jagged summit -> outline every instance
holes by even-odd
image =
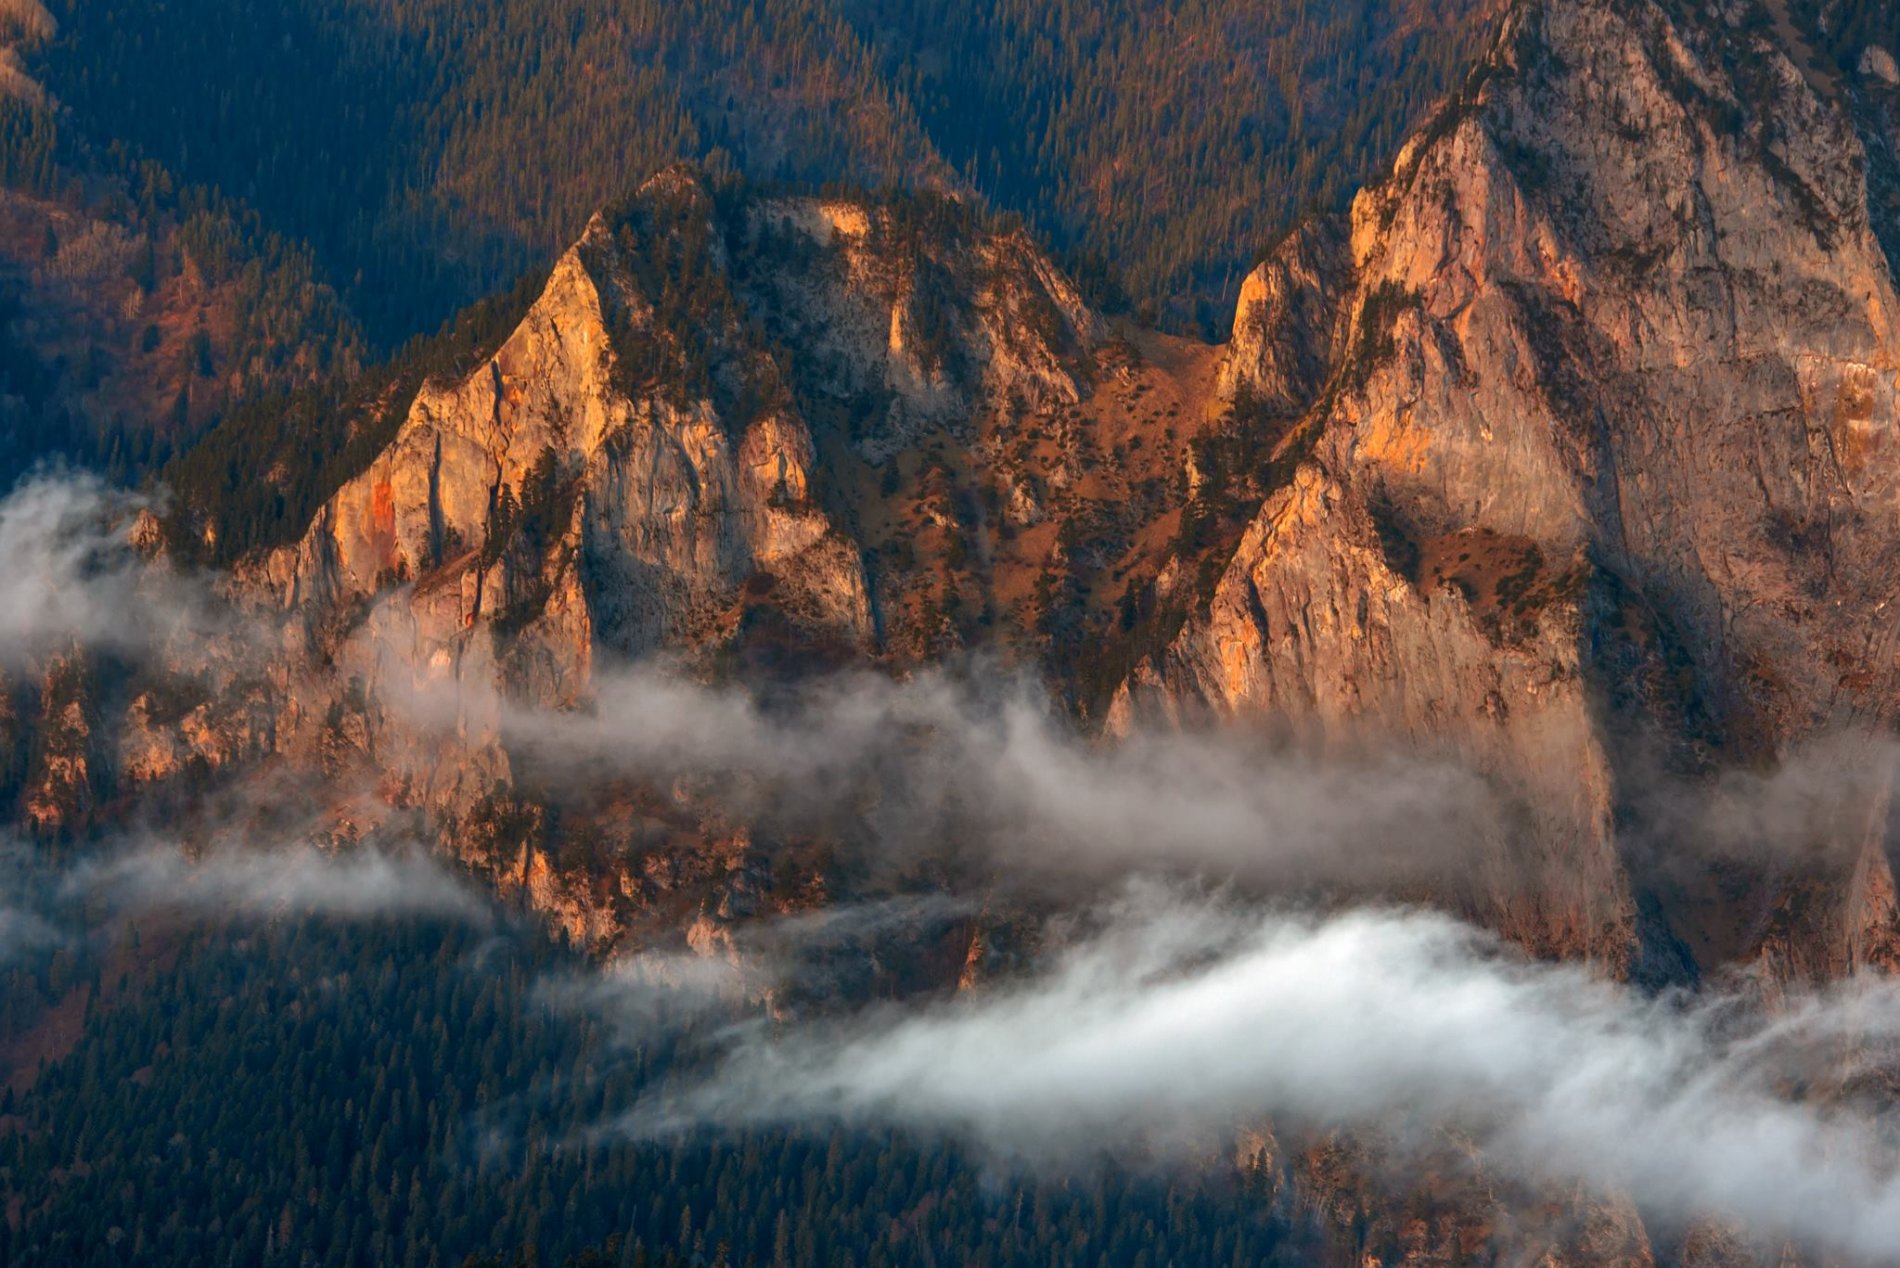
[[[1265,502],[1202,612],[1123,691],[1120,717],[1207,700],[1221,712],[1291,717],[1320,736],[1392,731],[1456,747],[1521,791],[1527,817],[1469,899],[1531,944],[1637,966],[1760,954],[1822,975],[1893,953],[1896,928],[1884,845],[1885,795],[1815,830],[1834,877],[1816,908],[1766,880],[1719,932],[1702,901],[1653,876],[1639,813],[1660,738],[1677,770],[1772,759],[1834,727],[1888,725],[1897,702],[1890,591],[1900,548],[1895,512],[1896,297],[1888,259],[1870,217],[1865,111],[1817,86],[1743,5],[1721,10],[1590,0],[1517,6],[1466,87],[1403,152],[1389,180],[1360,194],[1347,227],[1297,234],[1248,281],[1230,375],[1302,416],[1278,454],[1287,479]],[[1803,949],[1789,951],[1788,921],[1803,923]]]
[[[472,374],[424,386],[391,445],[323,507],[301,544],[274,556],[265,569],[287,604],[322,618],[411,581],[422,643],[447,646],[495,622],[511,641],[544,642],[541,691],[572,699],[596,647],[626,657],[729,640],[747,581],[769,576],[773,608],[805,632],[865,650],[875,638],[861,555],[834,522],[852,509],[817,499],[812,465],[820,443],[873,472],[930,437],[967,445],[982,419],[1081,399],[1105,328],[1021,232],[992,233],[955,200],[932,195],[900,200],[761,197],[739,189],[717,192],[690,166],[661,171],[621,205],[595,216],[578,242],[562,256],[518,329]]]

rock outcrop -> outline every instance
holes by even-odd
[[[1231,339],[1222,362],[1218,385],[1227,399],[1248,395],[1270,414],[1298,414],[1319,395],[1331,371],[1345,294],[1352,281],[1352,263],[1343,227],[1331,218],[1315,218],[1300,225],[1245,278],[1240,291]]]
[[[597,648],[632,657],[702,638],[752,575],[768,572],[810,626],[858,644],[870,635],[870,615],[861,563],[811,498],[813,445],[803,421],[764,394],[771,384],[741,383],[758,397],[740,410],[712,396],[635,383],[626,366],[630,342],[672,339],[628,252],[664,250],[666,241],[620,240],[606,217],[596,217],[579,243],[562,257],[525,321],[480,369],[460,382],[425,385],[391,447],[325,505],[301,544],[270,562],[286,606],[325,616],[361,600],[399,604],[415,643],[407,650],[417,664],[474,639],[506,633],[523,692],[547,704],[571,703],[585,693],[588,667]],[[703,189],[686,183],[644,190],[642,199],[677,201],[689,224],[677,233],[711,234],[712,202]],[[769,377],[771,370],[729,364],[720,370]],[[693,336],[713,341],[730,332],[708,330]]]
[[[1467,896],[1487,918],[1541,951],[1590,955],[1630,971],[1680,955],[1671,934],[1638,915],[1655,896],[1631,859],[1618,818],[1654,766],[1656,734],[1668,737],[1661,765],[1683,774],[1730,762],[1772,762],[1833,727],[1886,727],[1895,708],[1895,391],[1900,343],[1891,270],[1870,218],[1866,153],[1847,112],[1820,93],[1762,29],[1716,16],[1677,18],[1655,4],[1590,1],[1515,9],[1494,53],[1351,213],[1349,282],[1331,320],[1308,317],[1332,285],[1311,237],[1296,236],[1251,277],[1227,382],[1307,409],[1275,457],[1291,475],[1271,493],[1204,606],[1166,650],[1129,678],[1117,717],[1204,700],[1223,713],[1281,715],[1337,742],[1374,733],[1449,744],[1521,796],[1527,828],[1491,850],[1502,886],[1480,881]],[[1864,807],[1835,883],[1871,896],[1814,937],[1839,948],[1890,945],[1860,926],[1892,921],[1882,802]],[[1314,376],[1297,330],[1330,331],[1327,375]]]
[[[589,660],[599,651],[626,657],[726,643],[748,585],[800,630],[864,652],[876,635],[860,552],[819,496],[818,436],[840,438],[873,466],[931,434],[967,438],[982,417],[1081,398],[1101,323],[1025,238],[982,233],[967,210],[946,199],[897,206],[839,200],[738,198],[729,205],[687,168],[656,176],[620,209],[598,216],[557,265],[523,323],[473,375],[421,389],[392,445],[324,505],[301,543],[272,557],[265,570],[284,607],[309,618],[312,638],[336,640],[335,617],[360,605],[404,607],[417,664],[476,638],[504,635],[503,660],[531,669],[514,686],[549,704],[584,697]]]
[[[229,591],[283,637],[244,672],[182,673],[192,683],[132,692],[123,705],[115,769],[140,788],[225,769],[260,736],[280,761],[319,768],[333,781],[423,811],[447,844],[584,941],[604,945],[624,934],[627,912],[675,900],[648,865],[732,831],[691,801],[658,790],[657,831],[607,864],[613,877],[553,866],[553,832],[503,734],[507,707],[588,708],[598,665],[667,656],[703,675],[797,672],[878,658],[894,645],[884,621],[935,560],[866,563],[866,495],[929,498],[924,471],[900,469],[899,453],[968,446],[1013,417],[1073,408],[1090,395],[1106,327],[1022,232],[994,232],[954,200],[768,198],[715,188],[690,168],[661,172],[620,206],[599,214],[558,262],[520,323],[471,372],[421,385],[388,446],[325,501],[299,541],[240,567]],[[745,869],[683,865],[692,885],[718,887]],[[249,715],[259,683],[278,705],[267,726]],[[596,835],[605,842],[625,835],[610,815]],[[416,724],[417,691],[430,710],[428,725]]]

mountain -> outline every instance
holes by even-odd
[[[1358,198],[1332,274],[1307,264],[1315,247],[1296,237],[1248,283],[1259,300],[1238,321],[1237,374],[1300,402],[1299,473],[1264,504],[1202,614],[1130,682],[1128,710],[1202,699],[1227,712],[1268,711],[1330,736],[1368,727],[1456,743],[1525,791],[1543,856],[1510,861],[1535,873],[1532,906],[1502,919],[1533,944],[1639,966],[1762,954],[1784,970],[1833,976],[1892,953],[1894,929],[1883,792],[1814,829],[1827,877],[1758,877],[1741,912],[1715,914],[1641,847],[1646,772],[1777,761],[1831,726],[1884,727],[1895,705],[1883,620],[1896,543],[1888,507],[1894,347],[1891,239],[1872,211],[1885,150],[1865,148],[1854,119],[1880,118],[1892,85],[1818,70],[1804,48],[1788,58],[1753,25],[1673,23],[1661,8],[1527,8],[1507,21],[1499,50],[1401,157],[1392,180]],[[1302,326],[1313,347],[1275,335],[1297,303],[1334,314]]]
[[[73,1237],[75,1202],[107,1203],[151,1245],[161,1226],[137,1194],[161,1143],[114,1107],[162,1086],[217,1140],[205,1086],[278,1068],[287,1025],[332,1053],[360,1040],[467,1114],[527,1069],[559,1072],[477,1125],[493,1150],[606,1128],[612,1165],[484,1179],[513,1239],[566,1250],[624,1229],[680,1258],[821,1261],[826,1230],[869,1229],[835,1252],[932,1262],[1009,1228],[1007,1262],[1334,1258],[1712,1264],[1878,1258],[1884,1171],[1850,1169],[1891,1122],[1884,991],[1900,945],[1892,834],[1896,420],[1900,19],[1884,5],[1527,0],[1491,17],[1487,50],[1348,209],[1301,218],[1243,278],[1225,344],[1167,332],[1101,303],[1042,243],[1099,217],[1116,243],[1168,213],[1169,196],[1128,211],[1122,169],[1063,158],[1111,72],[1152,108],[1215,113],[1250,37],[1341,69],[1340,34],[1368,31],[1382,92],[1407,79],[1380,59],[1481,9],[1343,8],[1316,39],[1317,8],[1251,16],[1186,4],[1142,39],[1078,8],[990,6],[964,29],[928,6],[843,6],[820,59],[754,7],[721,57],[765,45],[790,58],[781,156],[802,154],[814,83],[857,83],[900,175],[931,192],[804,190],[742,175],[752,159],[666,164],[584,221],[548,269],[344,385],[305,382],[227,413],[175,465],[169,502],[110,504],[121,528],[89,541],[47,638],[29,614],[3,622],[0,805],[61,868],[160,825],[203,858],[211,906],[272,913],[260,954],[292,983],[344,981],[353,952],[303,927],[228,844],[310,838],[317,854],[263,854],[293,876],[368,856],[370,888],[453,924],[469,901],[415,881],[417,843],[570,949],[521,953],[457,1066],[469,1009],[419,935],[372,936],[376,1006],[317,992],[280,1011],[248,968],[167,907],[150,966],[105,934],[76,982],[70,960],[9,979],[10,1164],[32,1180],[8,1235]],[[1348,960],[1297,961],[1353,1023],[1403,1015],[1430,972],[1484,966],[1382,1100],[1326,1068],[1253,1081],[1213,1142],[1190,1131],[1197,1088],[1237,1077],[1233,1052],[1146,1089],[1137,1055],[1233,1003],[1211,991],[1114,1031],[1112,1003],[1229,964],[1213,906],[1141,943],[1126,874],[1159,872],[1310,921],[1266,942],[1296,946],[1340,912],[1361,945],[1399,908],[1466,922],[1365,989]],[[1039,1005],[1077,1008],[1080,1082],[1130,1089],[1126,1117],[1174,1107],[1212,1189],[1095,1182],[1099,1230],[981,1207],[986,1145],[1033,1163],[1046,1100],[1086,1118],[1084,1087],[1026,1096],[1040,1053],[992,1066],[965,1026],[1000,999],[1009,1034],[1041,1034]],[[360,1168],[328,1149],[323,1193],[348,1189],[363,1230],[291,1236],[314,1183],[237,1144],[191,1155],[222,1203],[268,1173],[245,1238],[338,1261],[426,1253],[419,1174],[459,1165],[430,1095],[378,1083],[341,1117],[374,1148]],[[646,973],[725,991],[665,1037],[541,1039],[532,986],[649,1016]],[[355,7],[312,13],[308,40],[378,65],[396,94],[457,27],[427,7],[390,11],[418,41],[364,42]],[[1609,1122],[1721,1145],[1720,1176],[1617,1178]],[[815,1085],[836,1144],[822,1162],[766,1108],[777,1084],[732,1074],[763,1033],[769,1075]],[[696,1122],[693,1041],[734,1043],[725,1148],[639,1126]],[[859,1101],[853,1087],[940,1051],[989,1071],[963,1118],[940,1083]],[[1529,1012],[1587,1021],[1541,1047],[1451,1024],[1530,984],[1550,984]],[[1049,107],[1005,149],[954,109],[975,92]],[[1694,1095],[1619,1082],[1652,1033]],[[1579,1079],[1512,1119],[1515,1064]],[[757,84],[729,79],[728,135],[760,147]],[[1083,1154],[1173,1161],[1179,1142],[1106,1134]],[[1352,76],[1290,71],[1333,127]],[[132,79],[67,64],[76,112]],[[1212,276],[1200,247],[1145,275],[1156,286]],[[1360,1060],[1328,1031],[1254,1045]],[[1218,238],[1286,218],[1284,190],[1220,227]],[[1144,78],[1171,38],[1202,77]],[[1202,191],[1231,187],[1177,158],[1168,140],[1156,160]],[[1002,215],[1005,189],[1051,201],[1048,221]],[[801,1050],[796,1037],[842,1011],[844,1042]],[[684,15],[653,13],[645,38],[684,40]],[[1451,1125],[1409,1116],[1414,1101],[1471,1114]],[[200,976],[244,1008],[191,1004]],[[364,902],[337,880],[316,911]],[[561,1201],[585,1236],[543,1228]],[[388,232],[380,206],[343,235]],[[1092,1066],[1091,1025],[1116,1041]]]
[[[452,835],[487,804],[528,796],[492,717],[469,736],[477,751],[448,759],[376,704],[388,684],[419,668],[519,704],[570,709],[593,699],[596,666],[670,654],[723,681],[785,680],[871,663],[914,671],[969,647],[1048,669],[1058,683],[1086,681],[1074,654],[1092,623],[1120,621],[1115,574],[1158,568],[1169,547],[1178,450],[1221,417],[1212,350],[1096,315],[1020,229],[998,228],[949,198],[784,197],[716,183],[691,168],[670,168],[591,223],[511,331],[472,367],[421,383],[385,442],[321,504],[298,538],[239,560],[235,574],[245,600],[281,614],[282,676],[299,685],[266,728],[283,760],[312,762],[339,731],[338,709],[360,716],[343,760],[397,770]],[[192,739],[152,772],[176,775],[195,757],[219,768],[258,741],[256,689],[211,693]],[[174,503],[170,548],[185,555],[240,536],[256,497],[219,501],[242,477],[235,466]],[[600,935],[625,918],[589,905],[565,917]]]
[[[1021,230],[996,226],[952,199],[768,196],[676,167],[594,222],[555,268],[520,326],[471,374],[422,388],[385,449],[330,497],[299,545],[261,562],[292,603],[316,610],[386,595],[397,580],[464,596],[427,630],[434,639],[460,638],[467,622],[508,610],[517,629],[558,591],[589,609],[570,660],[598,650],[625,657],[686,644],[704,652],[758,632],[738,616],[743,592],[808,634],[828,629],[848,649],[914,665],[967,641],[1005,643],[1061,661],[1059,625],[1117,601],[1092,587],[1112,568],[1157,566],[1178,452],[1218,409],[1213,349],[1098,316]],[[236,469],[187,486],[174,536],[179,547],[257,535],[238,519],[250,506],[218,500]],[[646,612],[612,612],[630,594],[643,595]],[[295,536],[298,524],[264,528],[266,541]],[[1076,593],[1036,595],[1059,582]]]
[[[990,231],[955,203],[776,198],[674,169],[589,226],[501,350],[466,379],[419,393],[389,448],[327,502],[300,543],[259,566],[322,643],[329,614],[370,604],[366,638],[399,613],[409,659],[475,648],[512,691],[549,706],[585,700],[593,660],[684,651],[708,665],[927,664],[954,648],[988,648],[1037,667],[1087,715],[1112,702],[1111,725],[1200,711],[1273,719],[1324,745],[1383,738],[1448,749],[1512,791],[1523,812],[1460,904],[1536,948],[1666,977],[1770,953],[1831,977],[1891,944],[1890,882],[1873,804],[1814,844],[1840,877],[1757,877],[1741,910],[1714,912],[1647,852],[1647,771],[1699,773],[1781,759],[1833,725],[1885,717],[1891,676],[1873,662],[1894,539],[1882,513],[1891,269],[1869,211],[1863,144],[1848,114],[1751,30],[1592,6],[1514,13],[1495,52],[1343,222],[1298,229],[1246,282],[1233,343],[1218,352],[1099,317],[1020,233]],[[1594,47],[1633,66],[1617,75],[1571,51]],[[1835,891],[1862,896],[1838,911],[1808,900]],[[1877,104],[1878,78],[1852,86]]]

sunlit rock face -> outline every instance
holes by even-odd
[[[1230,346],[1202,350],[1099,317],[1023,234],[988,228],[950,200],[762,197],[671,169],[589,224],[511,335],[471,372],[423,386],[387,449],[325,503],[298,544],[244,565],[232,589],[272,613],[282,636],[217,692],[124,703],[123,736],[84,760],[152,786],[262,752],[349,769],[460,830],[514,798],[523,773],[505,741],[507,707],[587,709],[601,665],[663,655],[706,677],[876,664],[905,671],[984,640],[1062,681],[1092,727],[1089,680],[1102,678],[1110,731],[1209,715],[1267,725],[1323,752],[1396,745],[1475,767],[1507,803],[1454,879],[1409,897],[1451,906],[1543,954],[1589,956],[1614,973],[1672,980],[1740,960],[1806,978],[1890,958],[1894,919],[1882,771],[1812,827],[1801,865],[1709,885],[1682,881],[1651,815],[1655,779],[1777,763],[1820,735],[1890,722],[1893,688],[1895,294],[1876,205],[1889,169],[1889,96],[1878,66],[1835,82],[1797,68],[1760,27],[1642,4],[1585,3],[1514,8],[1493,53],[1348,217],[1302,224],[1244,282]],[[1188,532],[1189,506],[1217,481],[1201,443],[1210,436],[1258,444],[1229,534]],[[396,703],[416,689],[448,693],[449,726],[419,732]],[[506,866],[539,900],[556,881],[517,857]]]
[[[1664,928],[1640,860],[1623,820],[1655,764],[1690,772],[1718,762],[1770,762],[1827,729],[1888,723],[1895,705],[1896,335],[1892,271],[1869,214],[1868,103],[1855,88],[1803,74],[1763,31],[1704,14],[1675,21],[1656,4],[1523,5],[1509,17],[1495,53],[1401,156],[1391,179],[1357,198],[1348,228],[1349,282],[1330,281],[1322,233],[1296,235],[1246,283],[1227,383],[1307,410],[1279,454],[1287,469],[1202,609],[1163,654],[1131,676],[1116,707],[1120,723],[1201,701],[1228,715],[1275,715],[1334,743],[1395,734],[1453,747],[1520,793],[1525,818],[1489,847],[1462,902],[1529,945],[1637,971],[1718,941],[1681,908]],[[1867,803],[1816,828],[1825,884],[1767,885],[1722,949],[1817,973],[1891,956],[1893,915],[1883,779],[1870,782]],[[1312,375],[1314,331],[1325,332],[1328,373]],[[1790,956],[1791,921],[1808,951]]]
[[[118,766],[135,785],[157,788],[248,755],[316,769],[392,812],[418,808],[443,842],[584,942],[606,945],[624,934],[627,915],[670,902],[673,889],[738,884],[758,858],[707,865],[704,840],[746,835],[689,798],[658,793],[660,829],[608,816],[611,840],[666,838],[682,857],[660,867],[640,856],[554,867],[545,807],[520,789],[527,776],[505,739],[509,709],[589,709],[600,667],[663,657],[706,679],[765,666],[808,674],[895,655],[857,530],[867,492],[826,465],[823,449],[877,481],[912,446],[960,447],[1020,414],[1071,407],[1088,395],[1105,324],[1021,231],[995,232],[955,201],[783,198],[720,189],[680,167],[657,174],[622,205],[599,214],[558,262],[517,328],[470,372],[423,384],[390,444],[324,504],[297,543],[241,565],[221,587],[248,615],[223,664],[200,674],[203,649],[170,648],[173,669],[196,680],[203,697],[145,693],[125,704]],[[909,475],[884,499],[910,499]]]
[[[391,447],[324,507],[302,544],[271,563],[289,604],[327,609],[405,581],[415,584],[401,597],[414,624],[416,659],[461,644],[499,619],[519,628],[533,647],[522,686],[547,703],[571,702],[584,691],[590,657],[598,645],[632,656],[700,637],[751,574],[765,569],[798,593],[808,620],[849,640],[863,640],[870,626],[864,580],[855,552],[810,500],[811,438],[798,417],[770,408],[741,419],[722,414],[715,402],[618,382],[610,320],[645,333],[655,319],[603,220],[597,219],[579,245],[563,256],[526,320],[486,365],[461,382],[426,387]]]
[[[965,212],[810,199],[719,199],[693,172],[675,168],[655,177],[621,209],[597,217],[559,263],[520,328],[472,375],[424,387],[392,445],[323,507],[301,543],[270,558],[266,571],[283,604],[317,620],[397,590],[418,663],[501,624],[524,677],[512,685],[549,704],[584,697],[590,658],[600,650],[627,657],[717,645],[731,636],[732,611],[747,583],[769,576],[773,605],[802,631],[866,651],[875,630],[861,552],[815,497],[815,435],[797,400],[856,406],[845,440],[874,464],[929,434],[970,435],[976,421],[1003,411],[1077,400],[1101,323],[1025,238],[972,231]]]

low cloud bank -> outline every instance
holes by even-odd
[[[32,953],[64,942],[64,934],[45,911],[45,873],[33,850],[0,834],[0,969]]]
[[[1822,735],[1781,755],[1769,769],[1727,769],[1703,780],[1672,779],[1661,773],[1659,761],[1630,780],[1629,794],[1636,813],[1636,830],[1629,834],[1630,845],[1643,850],[1653,865],[1692,874],[1704,872],[1712,861],[1747,864],[1839,861],[1885,835],[1896,779],[1900,774],[1900,745],[1890,736],[1869,731],[1840,731]]]
[[[925,673],[900,681],[872,673],[841,675],[762,701],[742,689],[707,687],[659,667],[597,668],[585,709],[535,710],[504,700],[481,675],[449,682],[385,647],[386,662],[372,677],[373,712],[399,732],[415,724],[453,741],[495,727],[519,773],[562,794],[621,778],[688,790],[699,804],[764,828],[862,841],[886,857],[912,859],[921,851],[978,861],[997,874],[1069,885],[1077,878],[1161,868],[1218,874],[1278,888],[1341,887],[1409,896],[1508,886],[1516,806],[1449,753],[1303,753],[1242,730],[1140,732],[1108,744],[1081,738],[1033,683],[1000,675]],[[0,670],[73,644],[133,654],[162,649],[178,669],[200,657],[242,659],[283,643],[270,618],[233,612],[202,581],[146,560],[128,541],[139,500],[81,475],[35,476],[0,501]],[[1892,743],[1858,741],[1853,762],[1839,761],[1842,745],[1822,746],[1767,776],[1732,774],[1710,784],[1659,779],[1654,789],[1634,789],[1664,846],[1654,852],[1668,867],[1694,866],[1709,855],[1789,853],[1792,842],[1854,835],[1837,807],[1872,807],[1900,762]]]
[[[1631,1192],[1652,1207],[1881,1259],[1900,1243],[1900,1190],[1893,1119],[1851,1099],[1789,1096],[1885,1064],[1900,1045],[1900,987],[1856,980],[1762,1017],[1739,995],[1644,998],[1570,967],[1525,963],[1487,936],[1443,916],[1385,908],[1315,918],[1145,889],[1098,913],[1039,974],[976,995],[733,1030],[711,1073],[637,1103],[618,1127],[643,1137],[696,1127],[823,1121],[878,1123],[959,1135],[1010,1159],[1065,1162],[1118,1151],[1199,1152],[1252,1120],[1364,1129],[1398,1142],[1455,1130],[1513,1176]],[[675,785],[736,814],[819,831],[847,821],[878,847],[947,846],[1002,873],[1063,881],[1155,870],[1243,879],[1251,887],[1376,886],[1389,893],[1468,869],[1475,842],[1508,835],[1508,817],[1482,779],[1422,757],[1308,760],[1241,733],[1140,735],[1098,746],[1074,735],[1032,689],[975,690],[946,676],[841,678],[769,704],[649,669],[602,674],[586,711],[548,714],[475,699],[471,684],[379,697],[378,706],[451,729],[485,708],[523,762],[554,787],[630,778]],[[73,643],[126,652],[152,648],[204,617],[191,583],[143,563],[124,537],[130,504],[83,480],[32,481],[0,504],[0,668]],[[359,919],[409,914],[487,922],[490,901],[425,854],[301,845],[211,849],[195,859],[166,844],[105,857],[70,875],[61,896],[256,918],[303,914]],[[1831,754],[1668,799],[1696,858],[1840,840],[1884,810],[1895,750],[1874,744],[1846,767]],[[639,1021],[678,1018],[795,983],[811,947],[868,935],[824,920],[867,919],[865,911],[739,933],[730,958],[665,953],[625,962],[598,982],[565,984],[575,1003]],[[0,907],[0,955],[53,935],[38,915]]]
[[[595,698],[584,711],[550,712],[493,704],[510,751],[541,781],[578,790],[628,778],[684,789],[736,816],[794,831],[861,835],[890,857],[937,849],[997,866],[1008,876],[1066,879],[1157,866],[1297,884],[1377,881],[1390,887],[1435,878],[1471,854],[1474,841],[1501,833],[1500,805],[1483,780],[1450,762],[1397,754],[1311,759],[1242,730],[1137,734],[1111,743],[1089,741],[1027,681],[925,673],[903,681],[870,674],[838,676],[764,705],[742,690],[698,685],[658,667],[600,671]],[[469,686],[425,688],[398,705],[425,724],[448,728],[467,715]]]
[[[0,906],[0,967],[4,967],[26,953],[59,943],[62,938],[55,927],[35,912],[15,907]]]
[[[493,718],[520,768],[552,788],[586,791],[611,778],[680,785],[734,817],[798,832],[851,834],[890,854],[937,849],[1065,882],[1074,874],[1154,866],[1241,872],[1269,883],[1326,884],[1374,877],[1386,886],[1436,878],[1469,854],[1472,840],[1499,836],[1499,809],[1483,781],[1452,763],[1412,755],[1310,760],[1239,732],[1136,735],[1114,744],[1090,744],[1026,680],[927,673],[902,682],[874,674],[846,674],[764,704],[743,690],[710,688],[655,667],[598,670],[587,709],[538,711],[503,700],[487,680],[438,681],[389,647],[371,687],[378,716],[458,738],[472,716]],[[222,604],[204,581],[145,559],[129,540],[140,502],[87,476],[33,477],[0,502],[0,668],[28,665],[69,645],[130,655],[163,654],[176,671],[207,657],[243,658],[279,644],[279,632]]]
[[[88,863],[74,870],[61,887],[68,897],[87,896],[123,907],[181,909],[202,913],[257,918],[310,915],[354,920],[411,915],[450,918],[486,925],[493,917],[493,901],[424,852],[355,848],[332,851],[310,844],[249,849],[222,847],[193,858],[173,845],[150,845]]]
[[[1876,1259],[1900,1245],[1900,1189],[1893,1123],[1872,1108],[1789,1099],[1784,1087],[1813,1087],[1892,1055],[1900,1037],[1900,988],[1886,981],[1853,981],[1764,1017],[1737,996],[1645,998],[1572,967],[1527,963],[1484,934],[1438,914],[1366,909],[1326,919],[1255,911],[1149,891],[1124,900],[1037,977],[992,991],[911,1009],[872,1010],[849,1020],[730,1032],[734,1045],[707,1077],[645,1098],[619,1124],[643,1138],[695,1127],[844,1121],[951,1133],[1014,1160],[1067,1163],[1102,1153],[1203,1150],[1248,1121],[1368,1129],[1391,1141],[1450,1129],[1469,1136],[1487,1162],[1522,1178],[1619,1190],[1685,1220],[1710,1215],[1767,1237],[1785,1236]]]
[[[129,537],[142,501],[134,495],[109,489],[94,476],[58,474],[31,477],[0,501],[0,670],[72,645],[119,653],[143,653],[185,630],[208,630],[215,624],[211,608],[197,585],[162,565],[154,565],[133,548]]]

